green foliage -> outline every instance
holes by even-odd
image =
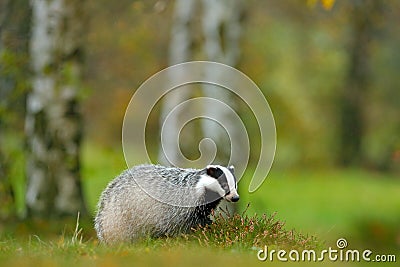
[[[1,164],[7,168],[6,175],[0,178],[1,186],[10,188],[12,193],[12,202],[4,202],[3,197],[8,197],[5,195],[1,195],[0,197],[3,201],[2,204],[3,214],[4,218],[23,215],[25,211],[24,197],[25,191],[25,159],[23,138],[22,133],[7,130],[3,130],[0,142],[0,151],[3,155]]]

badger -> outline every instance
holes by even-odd
[[[227,167],[216,165],[209,165],[202,169],[188,169],[173,167],[166,167],[158,165],[140,165],[125,171],[109,183],[101,195],[98,204],[95,219],[95,228],[99,241],[106,244],[133,242],[147,236],[153,237],[172,236],[188,232],[197,226],[204,226],[211,223],[210,214],[215,209],[222,199],[232,202],[236,202],[240,199],[237,190],[237,183],[233,166]]]

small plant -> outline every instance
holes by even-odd
[[[188,239],[194,239],[198,241],[201,246],[213,246],[223,248],[235,248],[250,249],[259,248],[267,245],[282,248],[309,249],[317,247],[318,243],[315,237],[303,235],[292,230],[287,231],[284,227],[284,223],[275,218],[276,212],[269,216],[264,214],[261,216],[254,215],[250,217],[246,214],[249,204],[242,214],[236,214],[232,215],[226,210],[220,209],[221,213],[213,214],[214,220],[212,224],[194,229],[192,233],[185,236]]]
[[[71,239],[71,244],[76,245],[80,245],[82,244],[82,240],[83,236],[82,233],[82,228],[79,227],[79,222],[80,214],[78,211],[76,223],[75,230]]]

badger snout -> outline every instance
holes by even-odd
[[[240,197],[239,196],[237,193],[231,193],[227,195],[226,194],[225,199],[230,202],[235,202],[239,201]]]
[[[239,201],[240,198],[239,195],[236,195],[232,197],[231,200],[232,202],[236,202]]]

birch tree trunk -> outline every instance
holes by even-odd
[[[204,51],[208,60],[215,61],[226,64],[232,67],[237,67],[240,54],[239,42],[241,30],[242,4],[240,0],[202,0],[204,13],[202,19],[203,32],[205,41],[204,46]],[[231,154],[231,144],[226,132],[220,126],[234,125],[234,119],[230,113],[220,105],[212,105],[203,108],[215,121],[220,122],[220,125],[211,120],[202,120],[202,125],[203,135],[216,141],[218,148],[217,161],[223,164],[228,164]],[[233,109],[236,107],[235,100],[226,89],[204,84],[203,91],[205,96],[217,99],[226,104]],[[236,205],[223,201],[220,206],[231,215],[235,213],[236,209]],[[231,126],[229,133],[232,140],[238,140],[236,129]],[[215,72],[210,72],[206,75],[211,78],[218,77],[219,73]]]
[[[196,0],[177,0],[175,3],[175,13],[171,36],[171,41],[169,49],[169,63],[172,65],[188,61],[192,58],[192,53],[193,33],[191,29],[192,20],[196,6]],[[174,115],[170,117],[169,123],[163,126],[163,123],[170,112],[177,105],[190,97],[190,90],[174,90],[168,94],[163,103],[160,119],[160,128],[164,127],[163,131],[164,131],[163,147],[160,146],[158,159],[161,164],[168,165],[179,162],[178,156],[180,153],[175,141],[179,134],[180,116],[179,112],[174,113]],[[169,156],[167,160],[165,153],[168,153]]]
[[[204,50],[208,60],[223,63],[233,67],[237,67],[240,54],[239,41],[241,33],[242,4],[240,0],[202,0],[204,13],[202,19],[203,32],[205,37]],[[225,133],[221,126],[210,120],[202,120],[202,129],[204,135],[216,141],[220,144],[218,148],[220,151],[218,161],[227,163],[229,160],[230,150],[230,145]],[[219,100],[227,104],[234,109],[235,107],[235,100],[230,95],[228,90],[223,88],[219,88],[205,84],[202,89],[205,95]],[[225,125],[233,124],[233,117],[220,105],[204,107],[211,117]],[[210,72],[206,74],[211,78],[221,74],[214,72]],[[230,132],[232,138],[237,140],[235,132]]]
[[[202,48],[201,52],[205,55],[207,60],[220,62],[235,67],[238,62],[240,53],[239,42],[241,28],[242,2],[238,0],[176,0],[175,5],[175,16],[172,31],[170,50],[170,65],[196,59],[195,55],[200,53],[194,50],[194,44],[197,40],[196,46]],[[170,115],[168,124],[163,125],[163,149],[160,147],[159,162],[167,165],[178,162],[179,148],[176,144],[176,139],[181,129],[177,126],[181,125],[179,112],[175,112],[174,115]],[[221,163],[229,161],[230,145],[225,131],[215,121],[203,119],[200,125],[203,137],[212,139],[218,145],[217,161]],[[175,106],[187,99],[194,93],[189,90],[180,89],[167,94],[161,114],[161,127],[166,117]],[[228,91],[214,86],[203,85],[202,90],[205,95],[219,100],[234,108],[235,104]],[[202,109],[210,117],[219,122],[230,123],[233,119],[222,106],[207,106]],[[210,78],[220,74],[211,72],[207,74]],[[200,16],[201,26],[194,25]],[[164,153],[168,153],[170,161],[166,160]],[[204,153],[211,155],[212,151],[205,150]],[[197,4],[201,4],[201,8],[196,9]],[[199,17],[199,10],[202,11]],[[192,145],[192,150],[196,149]],[[197,37],[202,35],[204,38]]]
[[[202,32],[195,31],[195,27],[189,28],[196,20],[195,12],[196,6],[196,0],[176,0],[175,18],[172,31],[170,53],[170,64],[174,64],[190,60],[194,60],[193,41],[202,39],[195,37],[203,33],[204,42],[198,46],[202,47],[207,60],[220,62],[235,67],[238,62],[240,53],[239,42],[241,27],[242,8],[240,0],[198,0],[202,5],[200,10],[203,11],[201,18]],[[201,125],[203,136],[212,139],[218,146],[217,162],[228,164],[230,155],[230,144],[225,131],[215,122],[211,120],[203,119]],[[164,127],[165,138],[163,140],[164,150],[170,155],[173,161],[175,160],[174,155],[179,156],[179,148],[176,144],[176,139],[180,132],[179,126],[180,124],[179,113],[174,113],[174,115]],[[176,106],[181,103],[189,97],[191,92],[188,90],[181,90],[169,94],[164,104],[161,116],[161,126],[169,112]],[[223,125],[233,125],[234,118],[221,106],[202,106],[203,110],[207,115]],[[205,96],[217,99],[235,109],[235,103],[227,90],[213,86],[203,85],[202,89]],[[161,147],[159,157],[159,161],[163,164],[171,164],[162,155],[163,151]],[[211,72],[206,74],[211,78],[220,74]],[[232,205],[228,205],[227,208],[232,214],[234,210]],[[234,135],[237,133],[230,131],[229,135]],[[204,153],[211,153],[211,151],[204,151]]]
[[[30,49],[33,74],[32,90],[27,97],[26,132],[28,141],[29,151],[27,166],[27,180],[26,203],[29,216],[70,215],[76,215],[78,211],[85,213],[85,208],[80,180],[80,161],[79,157],[82,126],[78,97],[79,83],[81,77],[83,36],[83,1],[75,0],[32,0],[32,31]]]

